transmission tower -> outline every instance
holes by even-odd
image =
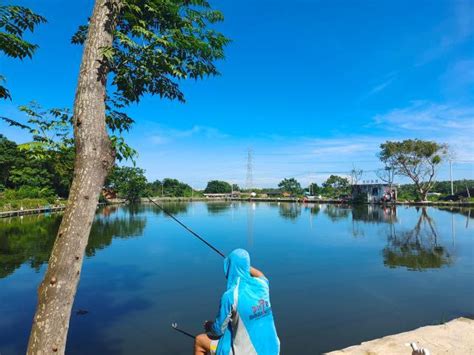
[[[250,191],[253,189],[253,152],[252,148],[249,148],[248,151],[247,168],[246,185],[246,189]]]

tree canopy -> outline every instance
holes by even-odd
[[[0,5],[0,51],[6,55],[13,58],[17,58],[21,60],[27,57],[31,58],[38,47],[37,45],[27,41],[23,38],[26,32],[33,32],[37,25],[46,22],[45,18],[35,13],[30,9],[22,6],[8,5]],[[0,73],[0,99],[11,99],[11,95],[8,89],[3,85],[6,80]]]
[[[231,193],[232,191],[232,186],[228,183],[224,181],[217,180],[213,180],[208,182],[206,187],[204,191],[206,193]]]
[[[415,139],[400,141],[388,141],[380,145],[381,150],[379,154],[380,160],[388,167],[392,169],[398,174],[410,178],[414,183],[416,187],[419,199],[423,201],[427,200],[427,195],[435,183],[435,179],[438,168],[447,154],[447,145],[438,143],[433,141],[426,141]]]
[[[147,181],[144,175],[145,170],[135,167],[121,167],[115,166],[109,175],[106,182],[106,186],[116,191],[120,197],[124,198],[130,202],[138,202],[141,197],[145,196],[147,187]]]
[[[284,178],[278,185],[278,186],[281,191],[289,193],[293,195],[297,195],[302,193],[302,189],[300,183],[294,178]]]
[[[336,175],[330,175],[326,181],[322,183],[323,188],[322,190],[324,194],[334,197],[347,194],[350,192],[350,183],[347,178]]]
[[[116,15],[116,26],[111,30],[113,34],[113,46],[103,48],[103,71],[111,74],[111,92],[107,99],[107,119],[110,130],[129,130],[134,120],[119,110],[130,104],[138,102],[143,94],[150,94],[173,100],[185,101],[185,97],[179,86],[179,81],[186,78],[200,79],[206,76],[220,74],[214,62],[224,58],[224,48],[230,40],[210,26],[224,20],[221,12],[213,9],[207,1],[202,0],[184,1],[140,0],[122,0]],[[82,25],[72,39],[73,44],[84,44],[88,31],[88,25]]]
[[[166,178],[161,181],[157,180],[148,184],[148,190],[152,196],[180,197],[191,197],[193,194],[193,190],[191,186],[176,179],[170,178]]]
[[[44,110],[38,104],[32,103],[27,106],[21,106],[20,111],[24,112],[27,116],[26,122],[22,123],[4,117],[3,119],[12,125],[28,131],[33,139],[29,142],[17,145],[12,141],[7,142],[5,136],[0,146],[0,157],[9,155],[12,159],[0,158],[0,165],[3,165],[2,177],[4,186],[8,188],[19,188],[23,186],[32,187],[41,189],[48,188],[50,191],[49,195],[56,194],[62,197],[67,197],[73,174],[74,156],[74,146],[72,137],[71,116],[68,110],[54,109]]]

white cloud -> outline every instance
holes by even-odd
[[[473,133],[474,125],[474,107],[468,106],[459,106],[448,104],[440,104],[423,101],[414,101],[410,106],[403,108],[397,108],[383,114],[376,115],[374,119],[375,124],[384,128],[390,131],[400,131],[420,135],[426,135],[430,132],[438,131],[444,131],[447,129],[453,129],[460,130],[459,134],[464,134],[465,129]]]
[[[399,73],[395,71],[385,75],[385,76],[382,81],[378,83],[369,90],[367,94],[362,97],[362,99],[365,99],[378,93],[382,91],[390,85],[396,78],[398,74]]]
[[[152,136],[151,137],[151,141],[155,144],[166,144],[170,142],[170,139],[167,137],[162,135],[156,134]]]
[[[223,139],[228,137],[228,135],[215,128],[211,127],[203,126],[199,125],[195,125],[188,129],[184,130],[180,130],[169,128],[163,128],[161,127],[154,132],[150,137],[151,142],[154,144],[166,144],[176,140],[187,138],[206,139]]]
[[[474,129],[474,106],[461,106],[453,104],[441,104],[422,101],[416,101],[407,107],[394,109],[386,113],[375,116],[374,121],[377,127],[381,127],[391,132],[401,139],[414,138],[429,139],[448,144],[456,159],[461,160],[468,160],[472,161],[474,158]]]
[[[473,160],[474,144],[472,138],[474,134],[474,106],[422,101],[415,101],[405,107],[399,107],[372,117],[372,124],[360,130],[360,134],[349,132],[345,135],[330,136],[325,138],[302,136],[298,137],[284,136],[275,136],[270,133],[263,137],[253,140],[239,141],[235,139],[224,139],[216,143],[223,158],[216,159],[215,145],[200,144],[202,139],[228,137],[219,131],[206,126],[194,126],[186,130],[162,129],[158,131],[155,138],[158,143],[166,143],[172,140],[178,142],[194,138],[193,144],[196,150],[190,155],[187,147],[179,148],[179,144],[173,144],[173,151],[155,159],[149,169],[153,178],[162,178],[161,171],[167,171],[167,176],[173,176],[188,182],[199,188],[203,188],[209,179],[222,179],[244,186],[246,178],[247,146],[252,146],[254,151],[253,178],[255,187],[275,187],[282,178],[295,177],[305,186],[311,182],[322,183],[331,174],[346,176],[353,167],[364,170],[363,180],[377,179],[374,171],[382,166],[377,156],[380,149],[380,144],[388,140],[400,140],[413,138],[426,139],[447,143],[454,152],[455,157],[454,174],[456,178],[472,178],[474,171],[469,171],[473,163],[466,163],[462,166],[460,161]],[[441,167],[440,179],[449,179],[449,170],[446,164]],[[400,178],[399,182],[406,182]]]

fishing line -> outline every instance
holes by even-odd
[[[151,202],[160,208],[163,212],[164,213],[175,221],[179,224],[194,236],[197,238],[217,253],[225,259],[225,255],[219,250],[195,232],[192,230],[179,220],[172,214],[167,211],[166,211],[164,207],[158,203],[154,201],[148,196],[146,196],[150,202]]]

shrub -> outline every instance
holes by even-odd
[[[11,200],[19,199],[34,198],[53,198],[53,201],[55,195],[53,190],[47,187],[43,188],[28,186],[22,186],[17,190],[13,190],[9,189],[5,190],[4,195],[5,198]]]

